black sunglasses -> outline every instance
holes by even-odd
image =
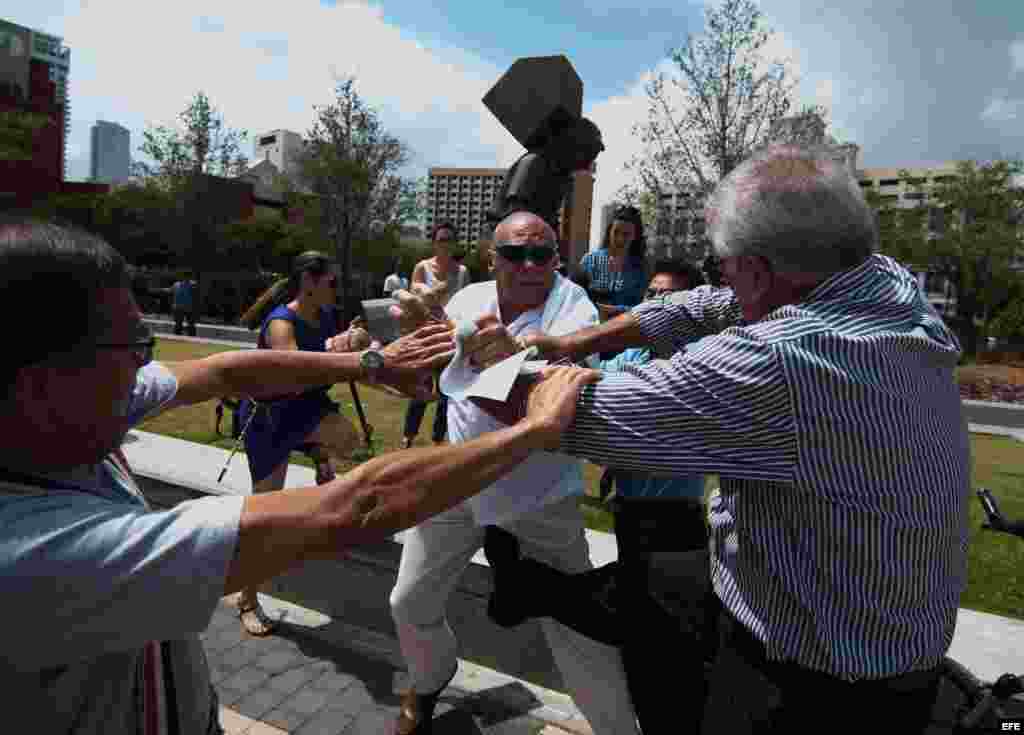
[[[551,245],[520,245],[505,244],[496,246],[497,253],[504,259],[514,263],[524,263],[527,259],[538,265],[545,265],[553,259],[558,251]]]

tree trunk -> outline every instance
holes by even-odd
[[[956,311],[959,335],[961,339],[964,357],[973,357],[977,354],[979,333],[975,321],[975,317],[978,311],[977,299],[972,295],[967,295],[962,298],[958,293]]]

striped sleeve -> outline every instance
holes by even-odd
[[[667,298],[647,301],[633,308],[631,312],[638,320],[640,328],[656,355],[668,357],[679,351],[688,343],[723,330],[740,322],[742,314],[738,303],[731,289],[717,289],[710,286],[702,286]]]
[[[642,366],[626,365],[621,373],[611,374],[582,391],[575,421],[563,439],[562,451],[602,465],[669,475],[704,473],[741,476],[748,479],[793,482],[796,463],[795,425],[790,396],[778,358],[771,347],[736,328],[706,340],[691,352],[675,354],[670,360],[657,360]]]

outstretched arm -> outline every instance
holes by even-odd
[[[355,545],[378,542],[451,507],[487,487],[527,458],[534,451],[553,448],[572,419],[580,389],[600,376],[596,371],[562,367],[548,372],[543,388],[532,393],[525,421],[460,445],[409,450],[376,458],[323,486],[247,496],[239,525],[239,543],[225,582],[225,594],[268,579],[309,558],[330,558]]]

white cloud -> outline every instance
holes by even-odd
[[[815,88],[814,104],[820,105],[829,110],[833,110],[836,95],[835,90],[836,85],[833,79],[829,78],[825,78],[818,81]]]
[[[1024,72],[1024,39],[1015,41],[1010,44],[1010,52],[1013,73]]]
[[[996,96],[990,100],[980,116],[982,120],[993,123],[1008,123],[1024,117],[1024,99],[1009,99],[1003,96]]]
[[[481,98],[503,70],[456,49],[427,48],[384,20],[380,8],[357,2],[340,3],[331,9],[315,3],[297,4],[280,14],[253,13],[251,4],[237,0],[218,2],[216,22],[206,16],[209,5],[202,0],[182,0],[174,4],[123,3],[118,0],[94,0],[64,19],[65,42],[73,49],[72,88],[76,140],[87,141],[88,126],[101,108],[109,119],[120,120],[131,129],[134,154],[146,124],[172,124],[199,88],[206,92],[230,126],[250,132],[247,154],[252,155],[253,138],[263,131],[282,127],[305,133],[313,121],[313,106],[331,103],[336,79],[351,72],[358,76],[357,88],[366,101],[380,110],[386,127],[414,147],[417,176],[433,165],[460,165],[467,154],[475,165],[509,165],[521,151],[518,145],[482,105]],[[198,32],[200,18],[219,32]],[[125,33],[124,28],[151,28],[160,32]],[[272,41],[279,56],[268,56],[267,41]]]
[[[625,165],[636,155],[642,152],[643,145],[632,133],[633,126],[647,121],[649,101],[644,87],[657,72],[672,73],[671,62],[665,60],[655,70],[642,73],[623,94],[586,106],[585,115],[594,121],[601,130],[606,150],[597,158],[597,172],[595,177],[591,225],[591,242],[594,247],[600,242],[602,236],[600,218],[601,207],[611,202],[619,188],[633,181],[632,174],[626,171]]]

